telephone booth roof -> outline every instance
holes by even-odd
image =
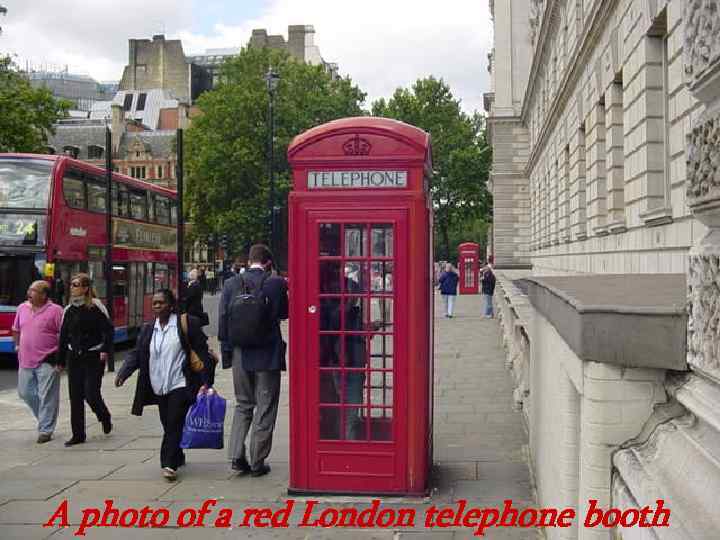
[[[478,250],[479,248],[479,244],[472,242],[466,242],[458,245],[458,249],[461,250]]]
[[[388,165],[403,165],[413,167],[423,167],[428,176],[432,170],[430,135],[421,129],[396,120],[378,117],[352,117],[332,121],[311,129],[295,137],[288,148],[288,160],[293,168],[300,168],[304,166],[323,167],[334,167],[341,164],[355,167],[376,166],[382,163]]]

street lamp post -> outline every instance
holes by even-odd
[[[269,186],[268,217],[268,222],[270,230],[269,238],[270,250],[274,252],[276,245],[276,232],[277,226],[275,218],[275,189],[274,166],[274,102],[275,94],[280,78],[279,74],[275,73],[270,66],[264,77],[266,84],[269,98],[268,105],[268,164]]]

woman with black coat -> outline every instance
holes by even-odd
[[[187,317],[187,336],[183,330],[181,318],[177,313],[177,303],[174,293],[168,289],[162,289],[153,296],[152,307],[156,317],[155,321],[144,325],[139,335],[136,348],[128,357],[117,374],[115,385],[121,387],[136,369],[139,373],[131,414],[141,416],[145,405],[157,404],[164,432],[160,452],[160,461],[163,476],[171,481],[177,478],[177,469],[185,464],[185,456],[180,446],[186,414],[202,387],[213,385],[215,360],[208,348],[206,335],[202,332],[200,320],[191,316]],[[189,357],[192,349],[204,363],[201,371],[193,371]]]
[[[108,434],[112,431],[111,415],[101,395],[101,384],[105,366],[113,337],[113,329],[106,310],[102,303],[94,297],[90,278],[87,274],[81,273],[72,277],[70,285],[70,302],[65,310],[60,333],[58,363],[62,366],[67,365],[69,393],[71,406],[71,418],[72,438],[65,442],[65,447],[83,443],[86,439],[85,412],[85,400],[102,424],[103,432]]]

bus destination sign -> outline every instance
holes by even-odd
[[[308,189],[368,189],[407,188],[407,171],[382,170],[366,171],[368,170],[357,171],[344,170],[346,171],[312,171],[308,172]]]
[[[154,225],[143,223],[139,223],[115,218],[113,221],[113,242],[115,246],[130,249],[140,249],[153,250],[172,251],[176,250],[177,234],[175,228]]]

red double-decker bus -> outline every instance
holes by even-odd
[[[33,280],[46,279],[51,283],[53,300],[63,305],[68,302],[70,277],[77,272],[86,272],[92,277],[97,296],[106,302],[107,296],[104,266],[107,241],[106,224],[106,170],[65,156],[17,154],[0,154],[0,353],[14,353],[11,329],[16,307],[25,300],[28,287]],[[113,246],[112,250],[115,341],[130,339],[144,321],[151,319],[151,297],[154,291],[165,287],[177,290],[177,197],[174,191],[113,172],[112,179]]]

